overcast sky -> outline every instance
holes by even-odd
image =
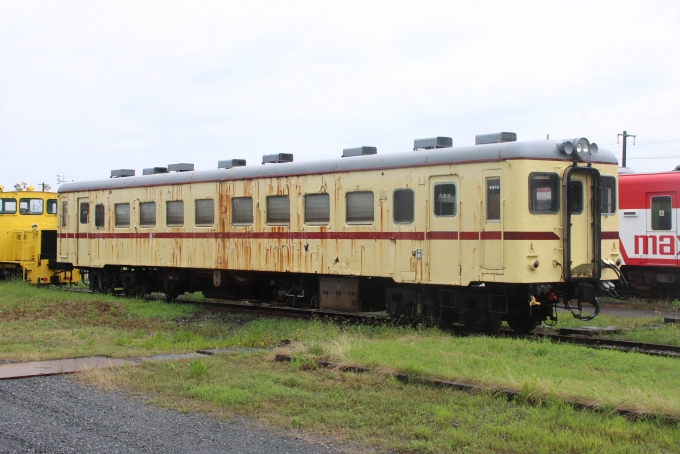
[[[180,162],[194,163],[197,169],[216,168],[218,159],[246,158],[249,165],[260,165],[262,153],[293,152],[296,161],[340,156],[343,147],[378,146],[378,153],[411,151],[414,137],[452,136],[454,145],[472,145],[476,134],[505,131],[516,132],[520,140],[583,136],[621,155],[616,133],[637,134],[636,146],[629,146],[628,166],[637,171],[670,170],[680,163],[680,1],[626,1],[368,2],[103,1],[91,2],[0,0],[0,183],[7,188],[23,180],[35,186],[44,181],[57,188],[57,174],[73,181],[108,178],[111,169],[160,166]]]

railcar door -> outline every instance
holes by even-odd
[[[599,172],[593,168],[571,167],[565,171],[563,182],[564,250],[565,254],[564,275],[565,280],[582,279],[599,279],[600,275],[601,223],[600,215],[601,211],[599,193],[596,189],[600,183]]]
[[[502,177],[502,173],[500,169],[494,170],[487,170],[483,172],[483,203],[484,207],[482,215],[484,220],[480,234],[480,240],[482,247],[482,274],[503,274],[503,218],[504,214],[503,209]]]
[[[89,235],[90,227],[89,223],[91,218],[90,213],[91,209],[91,205],[88,198],[78,198],[78,206],[77,204],[78,215],[76,231],[76,264],[80,266],[90,266],[89,245]]]
[[[430,282],[451,285],[460,285],[462,272],[460,230],[460,179],[458,175],[448,175],[430,177],[428,212],[429,219],[427,235],[427,246],[428,254],[426,258]]]
[[[645,255],[646,261],[649,265],[669,265],[674,266],[678,265],[678,251],[676,246],[680,240],[678,236],[677,222],[673,211],[677,211],[678,203],[677,192],[665,192],[663,193],[648,193],[646,199],[647,204],[646,239],[635,238],[636,243],[642,242],[642,251]]]

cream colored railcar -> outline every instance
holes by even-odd
[[[493,329],[506,319],[517,331],[526,331],[553,314],[554,307],[574,299],[596,305],[595,287],[616,278],[614,264],[618,257],[618,217],[610,215],[616,210],[617,162],[613,154],[583,140],[510,142],[507,133],[477,137],[483,144],[460,148],[436,148],[381,155],[362,155],[302,163],[293,162],[125,177],[61,185],[59,192],[60,214],[59,259],[89,273],[91,287],[96,291],[122,287],[128,295],[162,290],[172,298],[185,291],[201,290],[208,295],[276,299],[282,303],[346,310],[387,310],[393,315],[432,317],[444,323],[457,322],[483,329]]]

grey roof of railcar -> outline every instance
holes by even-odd
[[[62,184],[58,189],[59,193],[179,184],[232,180],[243,180],[289,176],[414,167],[518,159],[554,160],[573,161],[572,156],[560,152],[559,145],[563,141],[540,140],[502,143],[395,153],[328,159],[302,162],[256,165],[226,169],[214,169],[87,181]],[[608,150],[600,149],[595,155],[591,155],[585,162],[612,164],[617,165],[617,160],[614,154]]]

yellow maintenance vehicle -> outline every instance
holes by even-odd
[[[44,191],[35,191],[33,187],[23,183],[15,185],[13,190],[7,192],[0,184],[0,278],[19,278],[34,284],[73,284],[80,280],[79,272],[68,264],[57,263],[57,194],[45,191],[50,188],[43,186]]]

